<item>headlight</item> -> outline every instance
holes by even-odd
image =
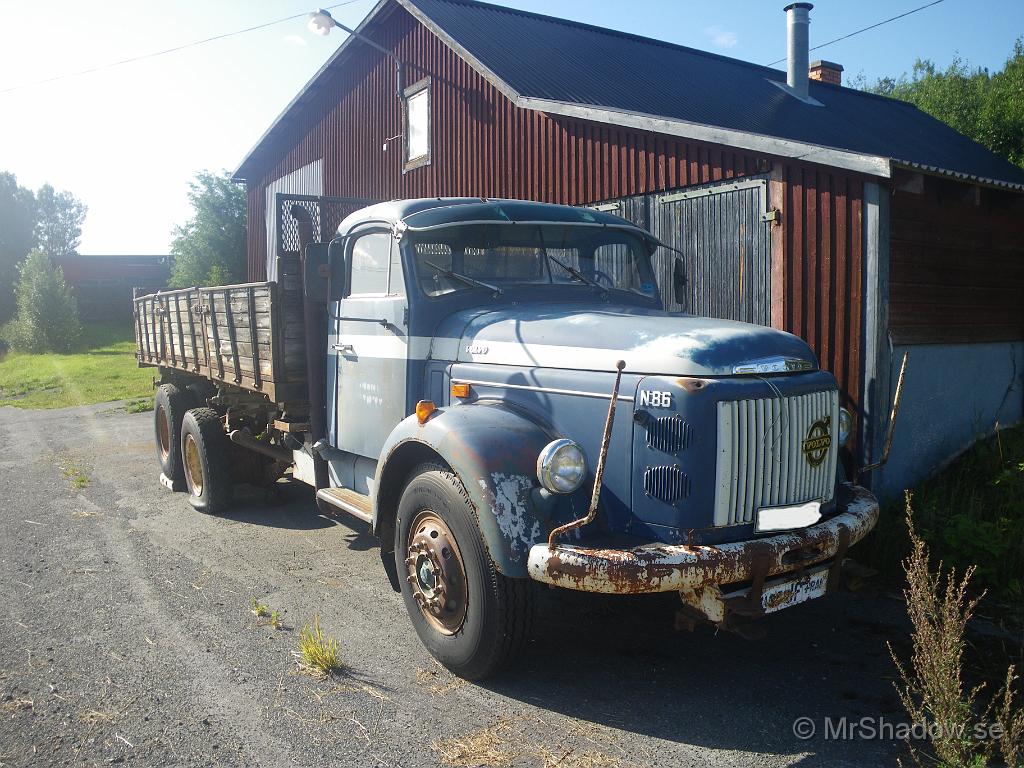
[[[851,436],[852,428],[852,416],[850,412],[844,408],[840,408],[838,429],[839,431],[839,443],[841,446],[846,445]]]
[[[550,443],[540,452],[537,462],[537,476],[542,486],[551,492],[563,494],[570,493],[579,488],[586,474],[586,461],[582,450],[578,444],[568,438],[561,438]]]

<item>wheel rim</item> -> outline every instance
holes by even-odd
[[[156,418],[158,443],[161,457],[165,461],[170,453],[170,425],[168,415],[164,406],[157,406]]]
[[[412,589],[412,595],[426,621],[441,634],[450,635],[458,631],[464,623],[468,605],[468,583],[462,558],[455,539],[445,522],[434,511],[424,510],[417,515],[409,529],[406,563],[408,573],[406,579]]]
[[[183,456],[186,477],[191,494],[198,497],[202,495],[203,487],[203,478],[199,447],[192,434],[185,435]]]

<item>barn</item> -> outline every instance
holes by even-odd
[[[787,72],[664,42],[469,0],[381,0],[264,134],[233,175],[248,188],[250,279],[275,279],[279,258],[298,250],[296,204],[312,215],[314,239],[330,237],[342,216],[366,201],[429,196],[511,197],[602,208],[631,219],[687,255],[689,296],[669,308],[779,327],[804,337],[839,381],[845,404],[858,420],[853,462],[870,463],[882,453],[889,407],[903,353],[910,352],[901,410],[889,464],[868,480],[877,492],[890,496],[923,478],[983,434],[1022,419],[1024,396],[1024,172],[910,105],[841,86],[841,65],[808,61],[809,3],[792,3],[780,16],[779,33],[788,35]]]

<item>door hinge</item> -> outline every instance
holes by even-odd
[[[777,209],[772,209],[762,214],[761,215],[761,222],[768,222],[777,224],[781,222],[781,212]]]

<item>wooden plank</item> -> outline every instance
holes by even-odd
[[[231,353],[231,357],[234,363],[235,379],[236,384],[241,380],[241,372],[239,354],[236,333],[236,327],[234,323],[234,316],[231,307],[231,302],[226,302],[227,306],[225,313],[228,329],[228,336]],[[225,290],[225,297],[227,300],[227,290]]]
[[[251,350],[252,369],[256,374],[255,379],[258,386],[260,382],[259,374],[260,370],[259,345],[257,339],[257,331],[255,323],[250,323],[249,330],[249,335]],[[256,308],[254,290],[251,286],[248,290],[249,317],[253,319],[256,315]]]
[[[216,358],[218,366],[218,378],[224,380],[224,370],[223,361],[220,352],[220,343],[218,329],[218,320],[214,304],[212,301],[207,305],[207,310],[206,314],[212,334],[213,346],[212,353]]]

